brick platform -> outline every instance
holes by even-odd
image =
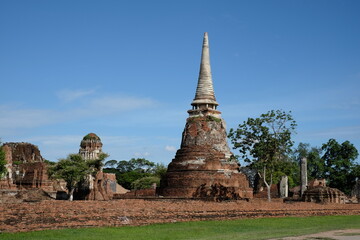
[[[41,230],[47,229],[107,226],[142,225],[156,223],[224,219],[233,219],[263,217],[304,216],[325,215],[360,215],[360,204],[320,204],[299,202],[293,203],[283,203],[279,201],[269,203],[263,200],[255,199],[248,201],[235,201],[218,203],[194,200],[156,200],[124,199],[123,200],[101,201],[45,201],[34,203],[22,203],[0,204],[0,231],[12,232]]]

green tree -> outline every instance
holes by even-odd
[[[138,179],[131,183],[131,188],[136,190],[141,189],[146,189],[151,188],[154,183],[156,183],[157,187],[160,183],[160,178],[156,176],[148,176],[150,177],[145,177]]]
[[[312,147],[308,144],[300,143],[298,147],[295,151],[298,161],[303,157],[307,157],[308,176],[309,180],[316,179],[326,179],[330,187],[337,188],[347,194],[350,194],[351,190],[355,183],[356,178],[360,177],[360,165],[355,162],[355,160],[358,156],[358,152],[354,145],[347,141],[346,141],[341,144],[334,139],[330,139],[327,143],[323,144],[321,148],[316,147]]]
[[[158,163],[156,164],[153,162],[143,158],[133,158],[128,161],[124,160],[119,161],[113,160],[106,162],[105,166],[110,166],[106,168],[105,167],[104,172],[111,173],[115,173],[116,175],[117,182],[124,187],[128,189],[132,189],[137,185],[131,184],[138,180],[144,178],[148,180],[147,176],[148,177],[157,177],[157,179],[161,179],[166,173],[167,169],[164,164]]]
[[[136,171],[131,171],[127,172],[121,173],[117,175],[117,182],[122,186],[127,189],[132,189],[132,183],[137,180],[146,177],[148,177],[152,174],[148,173],[143,173]]]
[[[111,168],[115,168],[118,164],[117,160],[110,160],[106,162],[105,165],[107,167]]]
[[[117,168],[120,172],[117,176],[117,180],[119,184],[128,189],[133,189],[132,183],[137,180],[145,177],[149,177],[153,175],[153,172],[155,167],[155,163],[150,161],[143,158],[133,158],[128,161],[122,160],[124,161],[119,161]]]
[[[52,178],[59,179],[63,179],[66,183],[67,188],[69,192],[69,200],[72,201],[73,199],[73,194],[76,187],[79,182],[85,179],[85,177],[91,173],[90,169],[85,160],[78,154],[70,154],[67,158],[61,159],[54,165],[49,168],[49,174]]]
[[[85,160],[78,154],[70,154],[66,159],[61,159],[55,164],[49,167],[49,176],[56,179],[62,179],[66,182],[69,193],[69,200],[72,201],[73,199],[73,195],[74,191],[78,184],[86,179],[90,175],[94,175],[101,169],[103,165],[103,161],[108,155],[104,153],[101,153],[98,159],[92,160]]]
[[[128,161],[124,160],[120,160],[122,161],[119,161],[117,166],[116,169],[121,173],[129,172],[134,170],[134,168],[132,164]]]
[[[143,158],[133,158],[129,160],[129,164],[130,164],[132,170],[134,171],[146,173],[150,173],[154,168],[155,167],[155,163],[150,161]]]
[[[347,194],[350,194],[352,188],[355,182],[356,175],[358,171],[358,166],[355,161],[359,154],[355,146],[348,141],[346,141],[340,144],[334,139],[330,139],[327,143],[323,144],[321,149],[324,153],[321,159],[323,161],[325,170],[324,173],[325,177],[328,181],[330,187],[338,188]],[[359,177],[359,175],[356,176]]]
[[[309,180],[326,178],[325,173],[325,166],[324,162],[321,158],[322,151],[321,148],[315,147],[311,147],[310,144],[306,143],[299,143],[298,147],[295,149],[294,154],[295,159],[298,163],[299,166],[300,164],[301,159],[305,157],[307,160],[307,166],[308,178]]]
[[[86,162],[89,168],[91,173],[95,176],[97,172],[101,171],[104,165],[104,161],[109,155],[105,153],[100,153],[97,159],[91,160],[86,160]]]
[[[239,125],[236,130],[230,128],[229,135],[234,149],[238,149],[245,162],[251,163],[250,167],[258,170],[262,177],[267,188],[268,196],[268,201],[271,201],[270,188],[273,181],[273,175],[278,165],[288,159],[288,155],[291,151],[292,144],[291,135],[295,132],[296,124],[292,117],[291,112],[288,113],[280,110],[272,110],[267,113],[262,115],[258,118],[248,118],[248,120]]]
[[[289,188],[295,187],[296,186],[300,184],[300,171],[299,167],[298,162],[289,157],[290,158],[285,158],[281,161],[280,161],[276,164],[276,168],[274,169],[273,178],[273,184],[277,184],[279,183],[282,176],[288,176],[288,182]]]
[[[154,176],[158,177],[159,179],[163,179],[167,171],[167,167],[162,163],[157,163],[154,168],[153,172]]]
[[[3,147],[4,146],[0,146],[0,179],[5,175],[7,171],[6,169],[6,165],[7,163],[5,159],[5,153],[3,149]],[[1,141],[0,144],[1,145]]]

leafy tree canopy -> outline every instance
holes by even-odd
[[[351,190],[355,183],[356,178],[360,177],[360,165],[355,162],[355,161],[358,156],[358,152],[354,145],[347,141],[346,141],[341,144],[334,139],[330,139],[327,143],[323,144],[321,148],[312,147],[308,144],[300,143],[295,152],[298,152],[297,159],[299,162],[302,157],[307,157],[308,179],[326,179],[330,187],[337,188],[347,194],[350,194]]]
[[[268,198],[270,202],[270,188],[275,170],[280,163],[286,161],[293,145],[291,137],[294,132],[297,125],[290,112],[289,113],[279,110],[272,110],[264,114],[263,114],[258,118],[248,118],[248,120],[239,125],[236,130],[230,128],[229,137],[235,149],[239,149],[240,155],[244,160],[246,162],[250,163],[252,168],[261,171],[265,184],[268,189]],[[266,183],[270,180],[270,184]]]
[[[128,161],[124,160],[119,161],[113,160],[106,162],[105,166],[109,167],[104,169],[104,172],[112,173],[116,173],[117,182],[124,187],[128,189],[132,189],[137,188],[141,185],[142,186],[146,186],[141,182],[134,185],[133,183],[138,180],[143,178],[147,181],[150,179],[161,179],[166,173],[167,169],[164,164],[158,163],[156,164],[153,162],[143,158],[133,158]],[[150,183],[149,187],[152,185]],[[153,178],[146,178],[151,177]]]
[[[326,179],[329,181],[329,186],[332,187],[337,188],[343,191],[348,194],[350,193],[354,183],[356,177],[359,177],[359,175],[356,176],[356,165],[355,160],[358,156],[358,152],[354,145],[347,141],[340,144],[334,139],[330,139],[327,143],[323,144],[321,149],[324,153],[321,159],[324,162],[325,168],[324,174]]]
[[[0,141],[0,144],[0,180],[2,176],[6,174],[7,170],[6,169],[6,165],[7,163],[5,159],[5,153],[3,149],[3,146],[1,146],[2,145]]]
[[[152,187],[155,182],[157,186],[160,184],[160,178],[155,176],[148,176],[150,177],[145,177],[138,179],[131,183],[132,190],[133,189],[137,189],[135,190],[142,189],[147,189]]]
[[[66,159],[60,159],[56,164],[49,166],[49,176],[56,179],[62,179],[66,182],[69,193],[69,200],[73,200],[73,193],[78,183],[82,181],[91,174],[94,175],[101,169],[103,160],[109,155],[105,154],[100,154],[99,158],[95,160],[85,160],[78,154],[70,154]]]
[[[115,168],[118,163],[117,160],[110,160],[105,163],[105,167],[114,168]]]

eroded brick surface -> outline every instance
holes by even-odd
[[[19,231],[29,231],[47,229],[107,226],[141,225],[170,222],[207,220],[212,219],[232,219],[264,217],[305,216],[328,215],[360,215],[360,204],[320,204],[299,202],[288,204],[277,201],[269,203],[264,200],[254,199],[248,202],[244,201],[217,202],[192,200],[168,200],[170,199],[157,200],[123,199],[124,200],[102,201],[45,201],[34,203],[14,203],[0,204],[0,231],[14,232]]]
[[[218,200],[225,199],[233,199],[252,198],[252,188],[250,188],[248,180],[244,174],[240,172],[238,163],[231,158],[231,153],[226,140],[226,130],[222,119],[209,116],[193,117],[188,118],[183,134],[181,147],[177,152],[175,157],[169,165],[167,173],[164,179],[162,179],[159,194],[165,196],[192,198],[202,198]]]
[[[25,188],[30,189],[35,188],[39,188],[43,189],[47,191],[54,191],[53,182],[48,179],[47,170],[47,165],[44,161],[37,146],[29,143],[19,142],[14,142],[10,143],[5,143],[4,146],[5,155],[5,159],[7,163],[7,176],[4,177],[0,183],[0,189],[21,189]]]

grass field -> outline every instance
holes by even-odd
[[[131,227],[132,226],[122,227],[94,228],[70,229],[50,230],[20,233],[0,233],[0,240],[7,240],[12,239],[21,240],[25,239],[28,240],[54,239],[69,240],[87,240],[104,239],[108,240],[115,239],[157,240],[162,239],[201,239],[205,240],[218,239],[256,239],[256,240],[309,234],[314,233],[332,230],[357,228],[360,229],[360,215],[353,215],[351,216],[336,216],[304,217],[270,218],[248,219],[225,221],[210,221],[173,223]]]

